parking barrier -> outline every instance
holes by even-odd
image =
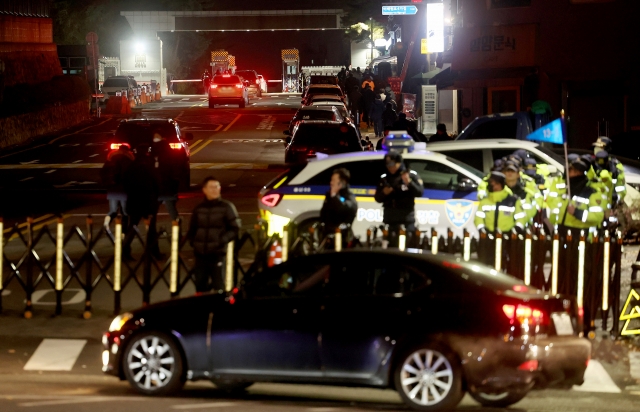
[[[228,292],[232,290],[235,284],[234,281],[234,254],[235,250],[234,245],[235,241],[230,241],[227,245],[225,264],[226,268],[225,273],[225,291]]]
[[[404,251],[406,248],[406,230],[404,226],[405,225],[402,225],[399,231],[398,247],[400,251]]]
[[[339,227],[335,229],[334,241],[335,245],[335,251],[340,252],[342,249],[342,231],[340,227]]]
[[[63,275],[63,264],[64,242],[64,226],[63,219],[59,218],[57,222],[56,241],[56,276],[55,280],[56,302],[55,314],[57,315],[61,314],[62,310]]]
[[[171,247],[171,251],[170,284],[170,292],[172,297],[176,297],[178,289],[178,267],[179,263],[178,258],[180,235],[180,229],[178,221],[172,221]]]
[[[465,229],[464,228],[463,234],[464,238],[463,243],[463,259],[464,261],[468,261],[470,260],[471,250],[471,242],[470,233]]]
[[[434,229],[432,229],[431,234],[431,251],[433,255],[436,255],[438,252],[438,235],[436,230]]]
[[[531,285],[531,269],[532,247],[532,235],[528,230],[525,237],[524,267],[524,281],[525,285]]]

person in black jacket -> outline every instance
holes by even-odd
[[[330,189],[326,194],[324,202],[320,214],[321,220],[324,224],[325,235],[335,233],[336,229],[342,224],[347,224],[351,225],[357,213],[357,202],[349,187],[350,173],[346,168],[340,168],[333,171],[330,183]],[[343,240],[346,244],[348,236],[343,234]]]
[[[117,216],[119,211],[122,215],[122,223],[125,228],[128,226],[127,197],[125,190],[124,180],[126,171],[133,161],[134,156],[128,145],[122,145],[115,151],[109,153],[107,160],[101,170],[101,176],[103,184],[106,188],[109,205],[109,212],[105,217],[104,224],[105,228],[109,228],[109,223]]]
[[[415,198],[423,196],[423,183],[417,173],[408,169],[403,162],[401,154],[393,151],[386,154],[384,158],[385,163],[388,173],[382,175],[376,189],[375,198],[376,201],[383,204],[383,222],[388,225],[389,231],[389,242],[390,246],[397,246],[397,240],[401,225],[405,225],[408,241],[415,230]]]
[[[169,142],[158,133],[155,133],[153,139],[153,145],[151,150],[151,154],[154,160],[154,170],[159,192],[158,202],[164,204],[172,220],[176,222],[179,218],[177,207],[180,177],[183,172],[179,166],[185,162],[177,160],[177,156],[184,156],[184,152],[171,149]]]
[[[202,189],[206,199],[193,210],[187,237],[194,250],[195,262],[195,283],[197,295],[209,291],[213,288],[218,294],[224,291],[224,276],[225,260],[227,244],[238,237],[240,226],[240,220],[234,204],[221,198],[221,186],[219,180],[211,175],[203,180]]]

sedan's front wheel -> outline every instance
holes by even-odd
[[[526,396],[529,390],[528,388],[516,389],[512,389],[498,393],[490,393],[481,391],[471,386],[468,391],[471,397],[483,406],[487,407],[502,408],[507,407],[520,401]]]
[[[443,346],[435,343],[427,343],[415,347],[411,350],[405,352],[395,370],[395,387],[403,401],[410,407],[416,410],[429,411],[452,409],[459,403],[463,396],[462,383],[462,370],[457,358],[450,350]]]
[[[169,336],[159,332],[147,332],[133,337],[123,354],[122,366],[127,379],[132,386],[141,393],[148,395],[166,395],[177,392],[184,386],[183,365],[181,354],[173,339]]]

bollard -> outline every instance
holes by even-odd
[[[469,261],[470,259],[471,240],[469,232],[468,232],[465,228],[463,232],[464,233],[463,246],[463,257],[464,261]]]
[[[335,229],[335,236],[334,240],[335,246],[335,250],[336,252],[340,252],[342,249],[342,233],[340,227],[339,227]]]
[[[400,251],[404,251],[406,248],[406,230],[403,224],[402,226],[401,224],[399,232],[398,247]]]
[[[502,234],[499,230],[495,237],[495,270],[497,271],[501,271],[502,267],[502,247],[503,239]]]
[[[580,313],[584,314],[584,275],[585,253],[586,242],[585,239],[585,234],[584,230],[581,230],[580,234],[578,252],[578,269],[577,292],[577,302]]]
[[[114,241],[114,274],[113,279],[114,301],[114,314],[118,315],[120,311],[121,277],[122,239],[122,225],[121,218],[117,217],[116,219]]]
[[[478,255],[478,259],[485,264],[489,264],[489,258],[487,255],[487,250],[486,252],[487,244],[488,240],[487,239],[488,236],[486,231],[483,229],[481,229],[479,234],[478,247],[477,253]]]
[[[0,217],[0,313],[2,313],[2,303],[3,281],[4,283],[3,276],[3,257],[4,249],[3,251],[4,243],[4,226],[3,219],[4,218]]]
[[[559,260],[558,262],[559,256],[559,236],[557,228],[554,231],[552,251],[552,265],[551,288],[551,295],[557,295],[558,291],[558,270]]]
[[[234,263],[234,246],[236,242],[232,241],[227,244],[226,259],[225,282],[225,291],[228,292],[232,290],[234,285],[233,277]]]
[[[142,286],[143,302],[143,306],[148,306],[150,303],[150,296],[152,287],[151,282],[151,277],[153,258],[151,249],[156,239],[153,239],[151,227],[152,222],[154,224],[156,222],[148,217],[144,219],[146,230],[146,238],[144,244],[143,261],[143,282]]]
[[[26,319],[30,319],[33,315],[32,297],[33,289],[33,262],[32,264],[33,256],[32,257],[33,249],[33,218],[28,216],[27,221],[27,251],[28,255],[27,260],[27,266],[26,270],[27,278],[25,283],[26,301],[24,316]]]
[[[288,259],[288,241],[289,243],[288,235],[289,227],[285,226],[283,229],[282,246],[281,250],[282,256],[282,260],[281,260],[284,264]]]
[[[431,238],[431,251],[433,255],[436,255],[438,252],[438,235],[436,230],[434,229],[432,229]]]
[[[603,256],[603,282],[602,309],[603,313],[602,317],[603,325],[603,329],[606,330],[606,324],[608,315],[609,303],[609,293],[610,271],[610,234],[608,230],[606,230],[604,235]]]
[[[527,231],[525,239],[525,243],[524,266],[524,281],[525,285],[531,285],[531,265],[532,261],[531,257],[532,251],[532,236],[530,231]]]
[[[85,282],[85,307],[83,313],[83,319],[89,319],[92,315],[91,299],[93,290],[92,277],[92,272],[93,262],[92,255],[93,251],[92,247],[93,243],[93,220],[90,214],[86,220],[87,228],[85,257],[87,257],[86,261]]]
[[[454,239],[453,232],[449,227],[447,230],[447,253],[453,254],[454,252],[455,254],[454,243]]]
[[[178,282],[178,260],[179,238],[180,234],[179,227],[179,223],[176,221],[172,221],[171,253],[170,260],[170,289],[171,297],[174,298],[177,296]]]
[[[371,240],[372,232],[370,228],[366,230],[366,242],[367,248],[371,248]]]
[[[56,301],[55,314],[60,315],[62,311],[62,294],[64,285],[63,284],[63,264],[64,242],[64,223],[62,218],[58,218],[57,222],[56,243],[56,266],[55,287]]]

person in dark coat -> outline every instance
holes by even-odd
[[[127,196],[124,183],[125,175],[128,168],[134,160],[134,156],[128,145],[123,144],[115,151],[109,153],[107,160],[101,170],[101,177],[103,184],[106,188],[109,205],[109,212],[105,217],[104,224],[105,228],[109,228],[109,224],[120,212],[122,215],[122,223],[124,227],[128,227]]]
[[[409,122],[405,113],[403,112],[402,112],[398,114],[398,119],[393,125],[393,130],[401,131],[410,129],[409,128]]]
[[[429,137],[429,142],[433,142],[450,141],[452,140],[449,136],[446,129],[446,125],[444,124],[438,124],[437,127],[437,133]]]
[[[393,107],[391,103],[386,103],[386,107],[385,110],[382,115],[383,124],[384,130],[390,130],[393,125],[397,120],[397,114]]]
[[[387,172],[381,176],[375,194],[375,200],[379,203],[383,203],[383,222],[388,225],[389,231],[389,242],[392,247],[397,245],[398,234],[402,225],[404,225],[407,235],[408,241],[415,230],[415,198],[420,198],[423,194],[423,182],[415,171],[410,170],[405,166],[401,154],[397,152],[391,151],[384,156]]]
[[[219,180],[211,175],[203,180],[202,189],[205,199],[193,210],[188,232],[186,236],[193,248],[195,259],[195,278],[196,294],[207,292],[212,289],[219,294],[224,291],[224,273],[227,244],[237,238],[240,230],[240,219],[233,203],[221,198],[221,186]]]
[[[352,224],[357,212],[357,202],[349,187],[350,173],[347,169],[343,168],[333,170],[330,185],[330,189],[326,194],[324,202],[320,214],[321,222],[324,223],[325,235],[333,233],[343,224]]]
[[[359,89],[359,81],[352,75],[354,74],[349,73],[345,82],[345,89],[348,93],[353,90],[354,86],[355,87]]]
[[[374,95],[374,101],[370,109],[369,117],[374,126],[375,137],[383,137],[383,130],[384,132],[382,116],[385,109],[384,103],[382,101],[380,95]]]
[[[363,121],[367,123],[368,129],[371,125],[371,122],[369,118],[369,112],[373,103],[375,99],[375,93],[367,83],[362,91],[362,105]]]
[[[178,199],[179,183],[183,172],[178,166],[184,163],[175,158],[184,154],[182,151],[174,151],[170,146],[168,141],[162,137],[159,133],[155,133],[153,138],[152,155],[154,162],[154,172],[159,192],[158,202],[165,205],[172,221],[177,221],[179,217],[176,204]]]
[[[354,86],[350,91],[348,95],[349,107],[350,112],[354,119],[358,128],[360,125],[360,120],[361,122],[360,116],[362,112],[362,95],[359,90],[359,86]]]
[[[425,135],[419,131],[418,130],[416,121],[408,121],[408,125],[407,130],[408,134],[417,142],[427,142],[427,139]]]

